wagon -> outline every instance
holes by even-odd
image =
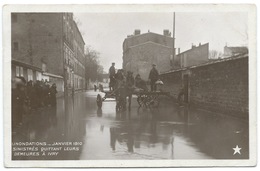
[[[169,92],[157,91],[153,92],[147,91],[134,91],[133,94],[137,96],[137,101],[140,107],[158,107],[160,103],[159,97],[162,96],[169,96]],[[97,102],[97,106],[100,108],[102,108],[102,103],[108,98],[116,99],[116,96],[114,92],[112,91],[103,91],[104,94],[105,92],[105,96],[103,98],[100,93],[99,95],[98,93],[96,101]]]
[[[160,103],[159,96],[169,96],[169,92],[155,91],[157,92],[146,92],[142,91],[144,92],[139,92],[134,94],[137,95],[137,101],[140,107],[158,107]]]

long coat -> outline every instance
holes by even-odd
[[[152,68],[149,75],[149,80],[150,78],[152,82],[154,82],[158,80],[159,78],[159,73],[157,69],[153,68]]]

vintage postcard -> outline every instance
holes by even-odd
[[[4,158],[5,167],[181,167],[204,166],[256,166],[256,13],[256,7],[252,5],[179,5],[169,4],[167,5],[7,5],[3,7],[3,24],[4,114]]]

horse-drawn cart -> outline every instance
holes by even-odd
[[[142,91],[144,92],[139,92],[134,94],[137,95],[137,101],[140,107],[158,107],[160,103],[159,96],[168,96],[169,94],[169,92],[155,91],[157,92],[146,92]]]
[[[158,107],[160,103],[159,95],[160,96],[168,96],[169,94],[169,92],[156,91],[154,92],[138,90],[139,91],[133,91],[132,94],[137,96],[137,101],[140,107]],[[100,93],[99,95],[98,93],[97,98],[97,105],[100,109],[102,107],[102,103],[108,98],[111,98],[117,100],[117,104],[120,104],[116,107],[123,107],[120,105],[125,103],[125,102],[120,101],[121,99],[117,97],[117,94],[113,91],[103,91],[104,94],[105,92],[105,96],[103,98]]]

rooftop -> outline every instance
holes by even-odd
[[[248,48],[244,46],[238,47],[231,47],[225,46],[225,48],[227,48],[234,52],[248,52]]]
[[[208,62],[194,66],[191,66],[182,68],[175,70],[171,70],[160,74],[167,74],[175,72],[182,71],[189,69],[197,68],[198,67],[210,65],[223,62],[235,60],[248,57],[248,54],[242,54],[244,55],[239,54],[238,55],[232,56],[228,58],[219,59],[215,60],[212,60]]]
[[[153,34],[158,36],[162,36],[170,38],[173,38],[170,36],[168,36],[156,33],[152,32],[148,32],[144,33],[136,35],[131,35],[125,39],[129,39],[138,37],[143,36],[149,34]]]
[[[195,49],[198,48],[205,46],[208,46],[209,44],[210,43],[206,43],[198,46],[193,46],[193,48],[187,50],[178,54],[176,54],[176,56],[186,53]]]

